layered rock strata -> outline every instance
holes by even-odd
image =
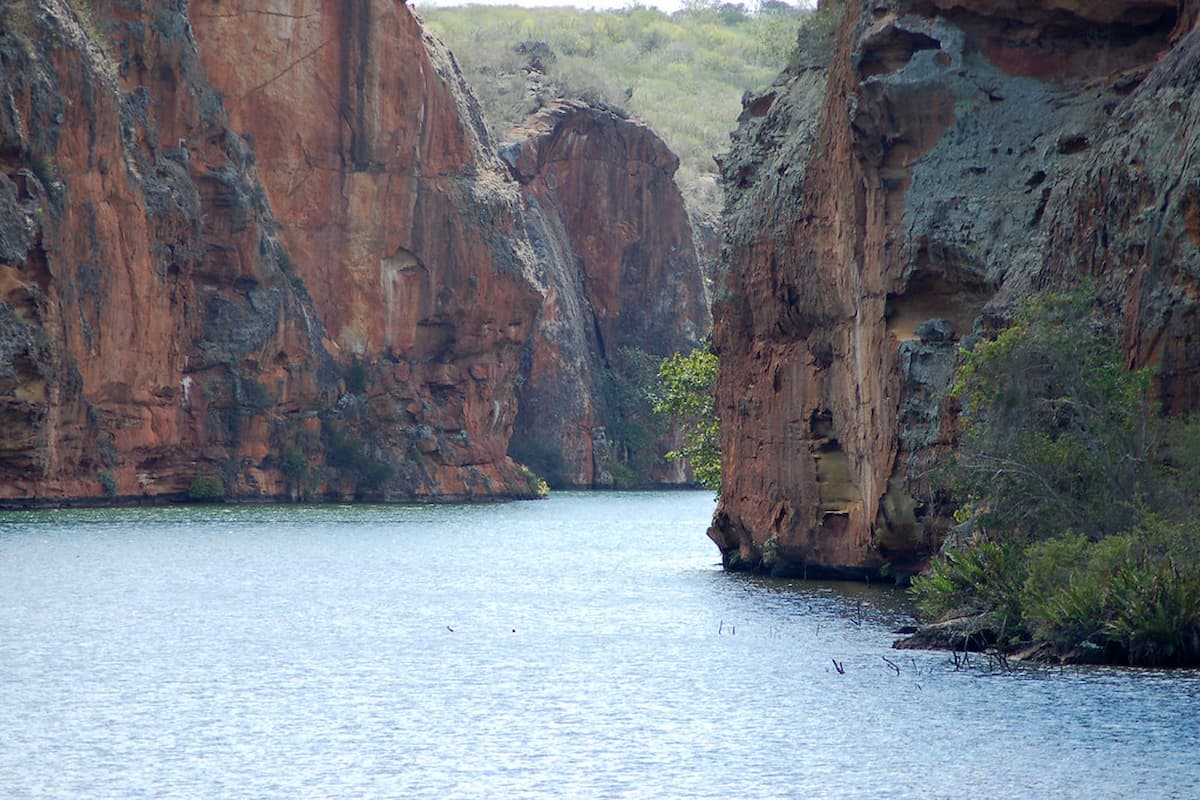
[[[724,489],[710,533],[729,565],[771,569],[784,574],[859,576],[912,572],[937,547],[950,511],[929,484],[937,453],[954,442],[954,415],[946,396],[963,339],[1000,325],[1014,302],[1040,289],[1091,276],[1123,322],[1130,367],[1158,364],[1163,399],[1175,412],[1195,408],[1199,400],[1196,301],[1200,253],[1197,83],[1200,70],[1196,3],[1170,0],[1022,3],[1003,0],[849,1],[829,67],[794,67],[764,92],[747,99],[732,152],[724,158],[728,231],[724,252],[725,276],[714,305],[714,340],[722,360],[718,394],[724,456]]]
[[[235,497],[355,496],[456,499],[529,494],[528,479],[504,453],[516,410],[517,361],[540,299],[516,188],[493,155],[453,63],[400,2],[294,2],[11,2],[0,13],[0,342],[0,499],[16,502],[181,496],[197,476],[216,476]]]
[[[529,235],[537,252],[547,295],[523,358],[520,406],[511,447],[560,484],[571,486],[611,486],[620,467],[633,465],[642,473],[637,479],[654,483],[681,483],[688,480],[681,463],[664,461],[663,454],[678,445],[668,431],[654,435],[654,419],[634,419],[640,386],[664,356],[694,349],[710,327],[707,297],[683,199],[673,179],[679,160],[647,126],[608,109],[576,101],[561,100],[550,103],[512,134],[501,150],[526,198]]]

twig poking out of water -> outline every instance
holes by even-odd
[[[862,623],[862,602],[860,600],[856,602],[856,608],[855,617],[850,620],[856,627],[861,627]]]
[[[719,626],[718,635],[722,635],[723,631],[723,620],[721,620]]]
[[[969,667],[969,653],[964,643],[964,648],[961,652],[956,649],[952,649],[952,655],[955,671],[959,671],[965,668]]]
[[[835,659],[831,659],[836,671],[840,676],[845,674],[844,664],[841,662],[839,662]]]
[[[1007,672],[1011,669],[1007,654],[993,648],[985,653],[989,666],[993,671],[998,670],[1001,672]]]
[[[895,663],[885,656],[881,656],[882,660],[892,669],[894,670],[896,675],[898,676],[902,673],[900,669]]]
[[[815,636],[819,637],[821,630],[821,623],[818,621],[816,624],[816,631]]]
[[[448,625],[447,624],[446,628],[448,631],[453,633],[454,631],[454,629]]]

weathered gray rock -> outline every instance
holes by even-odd
[[[930,485],[932,466],[957,437],[955,403],[948,397],[959,347],[1003,325],[1014,304],[1037,290],[1089,277],[1099,283],[1110,312],[1121,317],[1130,366],[1159,363],[1161,396],[1174,411],[1200,407],[1200,320],[1195,316],[1200,252],[1199,100],[1197,4],[1147,0],[1026,4],[995,0],[850,0],[828,71],[796,66],[762,94],[747,97],[733,151],[721,160],[727,193],[726,279],[716,290],[714,339],[722,360],[718,391],[726,481],[710,533],[730,564],[761,565],[763,543],[773,541],[774,561],[866,572],[918,568],[946,535],[953,506]]]

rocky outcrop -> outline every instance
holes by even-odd
[[[1195,3],[1166,0],[1024,3],[1001,0],[849,1],[829,68],[798,67],[746,102],[733,150],[723,161],[727,195],[726,278],[716,290],[714,340],[722,361],[718,393],[724,453],[724,489],[710,534],[730,565],[770,567],[781,573],[854,576],[915,570],[944,536],[949,514],[928,480],[937,453],[954,442],[954,413],[946,398],[961,341],[1001,323],[1014,302],[1038,289],[1092,276],[1123,320],[1130,366],[1161,365],[1161,392],[1171,410],[1194,409],[1199,401],[1196,301],[1200,242],[1197,207],[1198,40]]]
[[[523,483],[504,454],[517,408],[514,390],[519,355],[542,295],[532,280],[530,249],[521,232],[520,198],[496,156],[473,100],[452,57],[419,23],[402,1],[380,0],[349,4],[315,0],[265,10],[260,1],[194,5],[191,18],[207,73],[224,96],[232,127],[253,138],[259,171],[284,241],[321,319],[343,355],[360,358],[367,372],[363,438],[381,443],[413,467],[402,477],[413,492],[458,496],[506,494]]]
[[[510,136],[502,151],[527,200],[529,235],[535,247],[547,293],[523,359],[521,401],[511,451],[562,486],[611,486],[625,472],[641,473],[623,477],[649,483],[683,483],[687,478],[680,463],[666,463],[662,455],[676,445],[668,432],[654,433],[655,421],[640,415],[636,395],[664,356],[695,348],[710,326],[707,299],[683,199],[673,179],[679,160],[649,128],[612,110],[578,101],[558,100],[543,108]]]
[[[514,417],[518,359],[540,299],[516,188],[495,158],[452,60],[399,2],[273,4],[27,0],[0,9],[0,443],[0,500],[56,503],[79,498],[180,496],[197,475],[216,475],[236,497],[369,496],[391,499],[528,495],[530,482],[504,452]]]

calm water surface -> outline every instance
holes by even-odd
[[[956,670],[945,654],[892,652],[893,628],[909,620],[903,594],[861,586],[766,581],[722,573],[704,532],[714,504],[705,493],[559,494],[546,502],[466,507],[222,507],[26,513],[0,515],[0,798],[803,798],[812,797],[983,798],[1200,797],[1200,673],[1116,670]]]

